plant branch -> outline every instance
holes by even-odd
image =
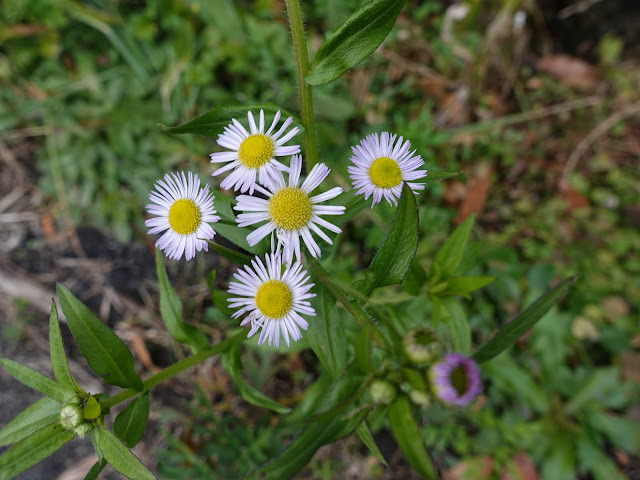
[[[313,104],[312,87],[306,83],[305,78],[309,70],[309,63],[302,16],[299,0],[285,0],[292,35],[295,54],[301,116],[305,127],[304,137],[305,149],[305,165],[308,173],[318,161],[318,155],[313,110]]]

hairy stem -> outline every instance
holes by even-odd
[[[305,150],[305,166],[308,173],[318,161],[318,155],[313,110],[313,104],[312,87],[306,83],[305,78],[309,70],[309,63],[304,31],[304,27],[302,17],[299,0],[285,0],[293,41],[296,60],[297,78],[299,94],[300,109],[302,118],[305,128],[304,136]]]
[[[135,396],[148,391],[163,382],[173,377],[215,355],[222,353],[228,349],[234,344],[246,338],[247,332],[244,331],[237,335],[219,343],[211,348],[201,351],[174,364],[164,369],[143,382],[143,388],[142,392],[132,389],[125,390],[101,402],[102,408],[110,408]]]

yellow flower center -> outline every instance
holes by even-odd
[[[257,307],[264,316],[269,318],[276,319],[282,318],[290,309],[292,305],[292,293],[288,286],[283,282],[279,280],[269,280],[261,285],[257,290],[255,299]]]
[[[240,145],[238,152],[238,158],[243,165],[250,168],[257,168],[268,162],[274,156],[274,143],[271,138],[263,134],[253,134],[246,138]]]
[[[369,175],[374,185],[380,188],[389,188],[394,187],[400,184],[402,180],[402,172],[396,161],[387,157],[378,157],[371,165],[369,169]]]
[[[168,218],[170,226],[176,233],[183,235],[188,235],[194,233],[200,224],[201,216],[200,211],[195,202],[189,199],[179,199],[174,202],[170,208]]]
[[[298,188],[294,187],[286,187],[275,193],[270,199],[268,208],[270,217],[275,224],[280,228],[291,231],[298,230],[307,224],[311,217],[312,211],[312,205],[308,195]]]

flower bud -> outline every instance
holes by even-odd
[[[67,404],[60,410],[60,423],[62,427],[66,430],[72,430],[82,424],[83,420],[83,411],[81,405],[71,404]]]
[[[431,399],[430,395],[426,392],[418,390],[412,390],[409,394],[410,400],[415,404],[422,407],[427,407],[431,404]]]
[[[422,365],[427,364],[433,360],[441,351],[441,345],[438,341],[434,333],[431,329],[423,328],[418,328],[408,331],[403,340],[405,351],[410,361],[417,365]]]
[[[94,428],[94,424],[90,422],[86,422],[81,424],[73,430],[80,438],[82,438]]]
[[[374,403],[382,405],[389,405],[394,399],[396,395],[396,389],[393,384],[386,380],[380,379],[376,379],[370,384],[369,391],[371,396]]]

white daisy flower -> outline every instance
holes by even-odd
[[[284,268],[279,254],[266,254],[266,268],[259,256],[251,261],[253,268],[247,265],[242,269],[238,269],[234,276],[237,282],[230,282],[228,292],[239,297],[228,298],[230,308],[242,307],[231,316],[237,318],[249,312],[248,316],[241,322],[241,326],[251,322],[250,337],[262,328],[258,343],[262,344],[266,340],[269,345],[279,346],[281,333],[286,343],[290,345],[289,334],[295,342],[302,338],[300,328],[307,330],[308,324],[299,313],[315,317],[315,311],[308,300],[316,295],[308,292],[314,284],[308,282],[310,278],[299,262]]]
[[[341,215],[346,210],[344,206],[319,205],[319,203],[337,197],[343,189],[337,186],[324,193],[311,197],[308,195],[328,176],[330,169],[324,164],[316,164],[300,187],[298,187],[302,165],[301,155],[293,155],[291,161],[288,186],[280,172],[272,184],[266,189],[256,185],[256,190],[265,195],[266,199],[243,195],[237,196],[237,204],[233,209],[247,213],[240,213],[237,218],[240,227],[247,226],[266,221],[267,223],[258,228],[247,236],[248,245],[253,246],[265,237],[275,231],[278,242],[276,253],[283,247],[283,256],[286,263],[291,263],[295,252],[297,261],[301,261],[300,242],[300,236],[313,257],[320,256],[320,248],[311,234],[312,231],[328,243],[332,244],[331,239],[318,227],[323,227],[332,232],[340,233],[342,229],[319,217],[322,215]]]
[[[399,137],[398,141],[394,144],[397,135],[390,136],[389,132],[382,132],[380,136],[376,133],[370,135],[361,141],[360,145],[352,147],[353,154],[350,159],[354,165],[347,168],[357,194],[364,194],[366,200],[373,194],[372,207],[384,197],[389,203],[397,206],[397,199],[401,196],[403,182],[406,182],[414,193],[425,188],[424,183],[411,182],[427,175],[426,170],[418,170],[424,163],[420,155],[414,156],[415,150],[409,153],[410,141],[403,142],[403,137]]]
[[[283,145],[299,132],[299,127],[294,127],[284,135],[285,131],[293,121],[293,117],[288,117],[278,131],[273,133],[281,115],[278,110],[269,129],[265,132],[264,111],[260,109],[259,123],[257,127],[251,110],[247,113],[251,133],[247,132],[244,126],[233,117],[231,124],[224,128],[224,132],[218,136],[217,144],[233,151],[226,152],[210,153],[211,163],[228,163],[213,172],[213,176],[233,170],[221,184],[221,188],[238,190],[252,194],[256,183],[256,174],[260,184],[266,186],[276,179],[278,172],[288,168],[274,158],[300,153],[300,145],[288,146]]]
[[[147,205],[147,212],[156,217],[146,220],[145,225],[151,228],[147,234],[166,232],[156,241],[156,247],[160,248],[169,258],[179,260],[184,253],[186,260],[193,258],[196,251],[208,250],[208,245],[206,241],[214,238],[215,232],[209,223],[218,221],[220,217],[216,216],[213,201],[214,197],[207,186],[201,189],[200,181],[197,174],[189,172],[187,178],[184,172],[165,174],[164,180],[159,180],[156,184],[156,189],[150,195],[151,204]]]

